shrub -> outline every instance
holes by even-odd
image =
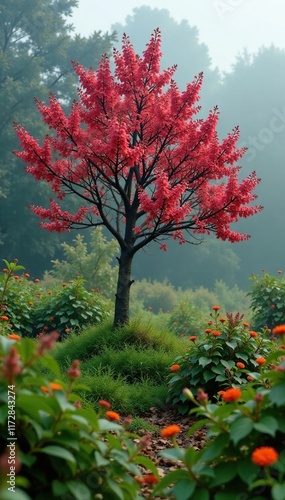
[[[173,286],[165,280],[164,282],[154,281],[153,282],[143,279],[145,280],[138,281],[133,284],[131,288],[131,304],[137,302],[143,306],[147,310],[154,312],[154,313],[171,311],[176,304],[178,300],[177,296],[177,292]]]
[[[0,495],[3,500],[15,498],[19,500],[44,500],[48,498],[57,498],[78,500],[96,498],[120,499],[125,498],[140,499],[138,479],[143,481],[140,465],[147,469],[157,477],[157,471],[153,463],[147,458],[139,454],[146,443],[142,439],[136,447],[133,438],[140,438],[128,432],[130,418],[122,419],[118,413],[110,410],[108,401],[100,402],[98,413],[89,407],[82,407],[77,391],[85,389],[78,381],[80,374],[79,363],[76,359],[63,379],[58,365],[49,352],[57,336],[55,332],[49,335],[41,334],[37,342],[32,339],[23,339],[19,341],[0,336],[0,387],[1,391],[0,408],[0,434],[1,440],[0,457]],[[7,437],[11,438],[7,447]]]
[[[178,425],[174,424],[162,430],[162,435],[167,436],[173,447],[160,453],[166,460],[179,461],[180,467],[168,473],[155,488],[154,495],[164,494],[166,498],[200,500],[236,500],[242,498],[256,500],[285,500],[285,454],[284,450],[285,434],[284,414],[285,410],[285,371],[284,350],[279,349],[268,356],[267,361],[257,376],[257,380],[242,388],[230,388],[221,395],[221,401],[213,405],[204,390],[200,389],[196,398],[188,389],[183,392],[194,407],[189,413],[199,419],[189,428],[188,437],[197,430],[205,426],[207,430],[206,443],[205,447],[199,451],[193,446],[186,449],[179,448],[176,441],[176,436],[181,431]]]
[[[253,318],[253,322],[256,328],[260,328],[266,326],[270,329],[284,321],[285,315],[285,279],[280,270],[278,277],[274,277],[264,272],[262,276],[251,275],[250,279],[252,282],[251,288],[248,294],[251,299],[251,307],[254,313]]]
[[[205,319],[203,314],[198,307],[192,304],[187,300],[183,300],[176,306],[170,315],[168,322],[168,328],[172,331],[178,336],[195,335],[199,334],[203,331],[203,327]]]
[[[234,315],[228,312],[225,317],[220,317],[219,306],[213,306],[211,318],[203,335],[192,335],[188,338],[191,345],[185,354],[174,359],[173,372],[170,376],[167,401],[178,406],[180,413],[186,413],[190,403],[183,394],[183,388],[188,387],[196,395],[198,387],[204,387],[211,397],[221,389],[232,386],[247,384],[248,371],[257,372],[259,366],[256,359],[267,355],[272,347],[272,343],[268,337],[268,333],[265,328],[260,334],[250,330],[249,324],[243,321],[243,316],[238,313]]]

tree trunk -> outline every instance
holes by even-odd
[[[122,250],[120,257],[118,260],[119,264],[119,269],[116,295],[114,321],[113,326],[115,327],[129,323],[129,311],[130,291],[130,287],[133,282],[131,279],[131,275],[132,263],[133,255],[127,250]]]

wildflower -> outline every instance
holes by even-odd
[[[179,364],[175,364],[171,366],[170,369],[172,372],[178,371],[180,369],[180,365]]]
[[[30,305],[28,306],[33,306],[33,302],[30,301],[28,304]]]
[[[59,333],[56,331],[54,331],[49,334],[40,333],[38,337],[38,341],[37,348],[36,352],[38,356],[45,354],[45,352],[53,348],[53,347],[55,343],[59,337]]]
[[[243,322],[243,326],[246,327],[250,327],[250,324],[247,322]]]
[[[6,315],[2,315],[1,318],[2,321],[8,321],[9,319]]]
[[[245,368],[245,364],[241,362],[237,362],[236,365],[238,368],[243,369]]]
[[[189,337],[189,340],[194,342],[197,338],[197,336],[193,335]]]
[[[139,451],[140,450],[142,450],[150,446],[151,444],[151,435],[149,434],[147,434],[141,438],[138,444]]]
[[[25,273],[25,277],[28,278],[30,277],[30,274],[29,273]]]
[[[173,424],[174,425],[170,425],[161,430],[161,436],[164,437],[172,437],[181,432],[181,428],[177,425]]]
[[[15,280],[18,280],[19,278],[19,276],[15,275],[13,276]]]
[[[34,282],[36,283],[40,282],[40,279],[35,279]]]
[[[141,484],[143,483],[143,477],[139,476],[135,475],[137,476],[134,476],[135,481],[136,481]]]
[[[262,365],[266,363],[266,359],[262,357],[260,357],[255,360],[258,365]]]
[[[98,403],[101,407],[107,408],[111,408],[111,403],[105,400],[99,400]]]
[[[107,418],[112,421],[115,421],[120,419],[120,415],[117,412],[113,411],[107,411],[106,414]]]
[[[18,352],[15,346],[12,346],[9,351],[7,355],[2,361],[2,363],[1,370],[4,378],[8,380],[9,385],[13,385],[14,380],[15,376],[21,372],[21,368],[19,362],[20,360]]]
[[[205,331],[204,329],[205,333],[210,333],[213,331],[210,329],[205,329]]]
[[[4,268],[2,269],[3,273],[8,273],[8,269],[6,268]]]
[[[242,393],[240,389],[238,388],[229,388],[221,395],[224,402],[230,402],[235,401],[241,397]]]
[[[74,402],[74,406],[75,408],[80,409],[82,406],[82,404],[80,400]]]
[[[207,323],[209,326],[213,324],[213,321],[209,320],[211,321],[208,321]]]
[[[65,287],[67,286],[67,283],[62,283],[62,286]]]
[[[217,330],[212,330],[211,333],[214,337],[217,337],[221,335],[221,332]]]
[[[79,377],[80,377],[81,373],[79,367],[80,362],[79,360],[75,360],[72,362],[72,366],[67,370],[67,374],[70,379],[75,379]]]
[[[183,392],[184,396],[186,396],[188,399],[193,400],[194,398],[193,393],[189,390],[191,389],[185,388],[184,388],[182,392]]]
[[[197,392],[197,396],[196,398],[199,403],[203,403],[202,404],[207,402],[208,400],[208,394],[203,391],[203,389],[199,388],[198,388]]]
[[[257,338],[258,334],[256,333],[258,332],[252,331],[247,332],[249,333],[250,337]]]
[[[261,467],[272,465],[274,463],[278,461],[279,457],[279,456],[276,450],[272,447],[267,446],[264,446],[257,448],[252,452],[251,457],[252,462]]]
[[[155,475],[150,473],[150,474],[145,475],[143,478],[143,483],[148,484],[154,484],[159,482],[159,480]]]
[[[10,339],[16,340],[20,340],[21,338],[19,335],[15,334],[11,333],[13,334],[9,334],[8,337]]]
[[[253,381],[254,379],[252,376],[248,375],[247,378],[248,381]]]
[[[283,271],[282,270],[278,270],[277,272],[278,274],[282,274]]]
[[[220,309],[220,306],[216,305],[215,304],[212,308],[212,310],[217,311],[221,310]]]
[[[222,323],[226,322],[228,320],[226,318],[222,317],[218,319],[220,320],[219,321]]]
[[[282,325],[279,325],[273,328],[272,333],[275,334],[281,335],[285,334],[285,324],[280,324]]]
[[[218,394],[221,396],[226,392],[224,390],[220,390],[219,392],[218,390]]]
[[[259,403],[263,401],[263,395],[259,393],[257,394],[256,394],[254,398],[257,403]]]
[[[52,382],[49,385],[51,390],[53,390],[51,391],[61,390],[62,392],[63,388],[60,384]],[[49,391],[49,389],[45,386],[41,386],[42,393],[43,392],[48,393]]]

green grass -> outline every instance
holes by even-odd
[[[60,365],[64,373],[74,359],[79,359],[82,374],[80,382],[89,387],[90,391],[80,391],[80,395],[87,405],[98,406],[98,399],[106,399],[112,404],[112,408],[124,415],[140,416],[151,407],[165,408],[167,389],[167,376],[176,356],[185,352],[185,348],[189,343],[188,339],[178,338],[172,333],[165,329],[161,330],[155,325],[150,322],[143,323],[140,319],[134,319],[127,325],[113,330],[110,322],[88,328],[77,335],[73,334],[55,347],[54,356]]]

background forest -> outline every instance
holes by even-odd
[[[200,245],[179,245],[169,242],[169,252],[163,252],[153,243],[134,261],[134,280],[166,281],[175,288],[194,289],[198,287],[217,288],[219,279],[228,287],[237,286],[247,290],[250,273],[260,274],[262,269],[273,274],[283,267],[283,251],[285,240],[283,182],[285,177],[283,146],[285,123],[284,83],[285,77],[285,52],[276,47],[262,48],[255,54],[244,53],[237,58],[230,73],[222,73],[212,69],[207,45],[200,43],[198,29],[189,25],[187,21],[177,22],[172,19],[168,11],[143,7],[137,8],[128,16],[124,25],[116,24],[112,26],[113,33],[94,32],[88,39],[76,34],[70,22],[76,0],[43,1],[26,3],[17,0],[12,4],[5,0],[1,4],[0,27],[0,180],[0,253],[10,261],[17,257],[33,276],[39,277],[52,268],[51,260],[59,263],[66,257],[67,245],[72,245],[76,234],[57,235],[42,230],[38,225],[38,220],[28,209],[29,203],[37,204],[49,199],[48,189],[25,173],[23,166],[12,153],[19,146],[13,128],[13,122],[20,122],[33,133],[43,126],[34,104],[34,97],[45,100],[50,92],[56,93],[67,107],[76,96],[77,83],[70,61],[75,60],[87,67],[96,67],[103,52],[111,55],[113,46],[119,46],[124,31],[129,35],[138,53],[142,52],[152,30],[159,25],[162,32],[162,47],[164,68],[177,62],[178,68],[175,77],[181,90],[199,72],[204,71],[204,81],[201,97],[201,116],[205,116],[217,104],[221,112],[219,131],[222,137],[237,124],[241,127],[240,145],[249,148],[242,162],[243,177],[255,170],[262,181],[257,190],[258,201],[265,209],[251,220],[238,223],[238,229],[252,234],[251,240],[234,245],[209,237]],[[94,235],[87,231],[81,234],[89,246]],[[113,259],[107,265],[114,265],[116,253],[110,250]],[[74,268],[74,273],[79,273],[80,269]]]

